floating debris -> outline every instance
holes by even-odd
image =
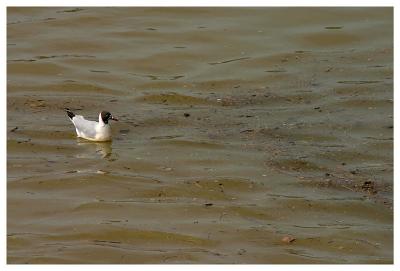
[[[75,8],[73,9],[58,11],[56,12],[58,13],[67,13],[78,12],[83,10],[85,9],[79,8]]]
[[[341,29],[344,27],[342,26],[326,26],[325,29],[333,30],[337,29]]]
[[[182,135],[168,135],[166,136],[155,136],[150,138],[151,140],[160,139],[172,139],[184,136]]]
[[[223,61],[215,62],[208,63],[208,64],[213,65],[223,64],[232,62],[237,61],[249,59],[252,57],[241,57],[243,58],[239,58],[227,60]]]
[[[90,70],[90,72],[99,73],[109,73],[109,71],[103,70]]]
[[[33,61],[45,59],[56,58],[70,58],[68,57],[77,58],[94,58],[96,57],[92,55],[88,55],[70,54],[65,54],[63,55],[47,55],[49,56],[44,55],[40,55],[35,57],[35,59],[33,59]]]
[[[170,81],[176,80],[180,78],[184,77],[184,75],[164,76],[165,77],[155,75],[147,74],[140,74],[130,73],[131,75],[143,77],[148,78],[151,80],[172,80]]]
[[[169,167],[162,166],[158,167],[158,169],[169,172],[169,171],[173,171],[173,168]]]
[[[337,83],[344,84],[366,84],[379,83],[383,81],[373,80],[349,80],[347,81],[337,81]]]
[[[274,70],[266,70],[265,72],[275,73],[279,73],[286,72],[286,70],[282,69],[278,69]]]
[[[181,75],[176,75],[178,76],[173,76],[168,80],[176,80],[185,76]]]
[[[290,236],[284,236],[281,240],[282,242],[288,244],[293,243],[296,239],[294,237]]]
[[[364,191],[366,191],[373,192],[374,191],[375,183],[372,181],[365,181],[361,187]]]
[[[37,60],[34,59],[14,59],[10,60],[7,60],[7,62],[33,62]]]

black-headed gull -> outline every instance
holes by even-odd
[[[75,115],[73,112],[66,108],[67,115],[70,118],[76,129],[77,136],[88,140],[95,141],[111,141],[111,128],[108,122],[110,119],[113,120],[118,121],[118,119],[112,116],[112,114],[106,111],[100,112],[99,117],[99,122],[87,120],[81,115]]]

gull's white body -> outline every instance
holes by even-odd
[[[111,128],[109,123],[104,123],[101,117],[101,114],[99,114],[99,122],[87,120],[81,115],[75,115],[71,120],[74,125],[76,130],[77,136],[88,140],[95,141],[111,141]]]

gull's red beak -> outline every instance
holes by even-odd
[[[118,121],[118,119],[112,116],[111,119],[115,121]]]

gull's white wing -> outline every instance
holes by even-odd
[[[84,117],[79,115],[75,115],[72,119],[71,121],[72,121],[76,128],[78,136],[84,137],[87,138],[93,138],[93,140],[96,136],[96,128],[97,122],[84,119]]]

